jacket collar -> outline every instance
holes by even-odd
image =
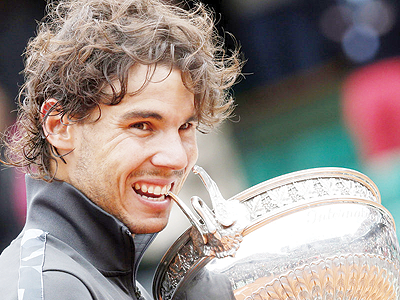
[[[136,272],[140,261],[145,251],[153,240],[156,234],[145,234],[135,235],[134,241],[127,227],[117,219],[97,206],[75,187],[63,181],[54,181],[50,183],[26,176],[28,208],[25,229],[37,228],[45,231],[73,248],[98,269],[103,272],[123,272],[132,271]]]

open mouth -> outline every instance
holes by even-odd
[[[155,185],[144,184],[136,183],[133,188],[135,192],[145,199],[153,201],[161,201],[165,200],[166,194],[170,191],[172,186],[171,184],[163,186]]]

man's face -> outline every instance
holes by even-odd
[[[143,91],[135,95],[128,95],[116,106],[101,105],[101,114],[98,121],[86,121],[82,124],[73,124],[75,149],[67,157],[67,177],[63,179],[77,188],[103,209],[118,218],[134,233],[149,233],[161,231],[167,224],[172,204],[171,199],[164,196],[167,191],[179,192],[188,174],[197,160],[197,147],[195,133],[197,123],[194,105],[194,95],[183,85],[180,71],[174,69],[168,76],[169,68],[157,67],[153,78]],[[141,65],[131,69],[129,76],[128,92],[134,92],[143,84],[148,68]],[[98,116],[98,110],[95,110],[91,119],[96,120]]]

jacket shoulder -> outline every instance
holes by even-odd
[[[43,273],[44,300],[51,299],[55,299],[64,300],[71,299],[90,300],[97,299],[94,294],[93,296],[86,285],[78,278],[72,274],[58,270],[50,270]]]

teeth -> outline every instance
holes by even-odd
[[[161,192],[159,193],[164,195],[168,192],[169,188],[167,190],[167,186],[164,186],[161,191]]]
[[[154,191],[152,193],[155,195],[161,195],[161,187],[160,186],[156,186],[154,189]]]
[[[157,198],[150,197],[143,195],[142,196],[142,197],[148,200],[155,201],[163,201],[165,199],[165,195],[163,195]]]
[[[153,186],[149,186],[147,190],[148,193],[153,194],[154,194],[154,187]],[[142,187],[142,191],[144,192],[146,191],[143,191],[143,185]],[[146,187],[145,184],[144,187]]]
[[[140,190],[144,193],[147,193],[152,194],[156,196],[163,196],[159,198],[164,198],[165,194],[171,189],[171,185],[162,186],[154,186],[150,185],[148,186],[145,184],[140,185],[139,183],[136,183],[134,187],[134,189],[138,191]],[[152,197],[151,197],[151,199],[157,199]],[[144,196],[142,197],[149,198],[145,196]]]

